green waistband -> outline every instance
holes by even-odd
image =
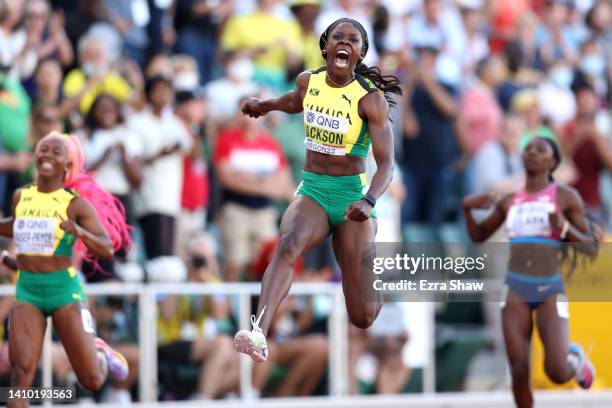
[[[67,273],[70,277],[76,275],[76,272],[72,266],[68,268],[53,271],[43,272],[34,272],[23,270],[18,270],[19,276],[26,276],[30,279],[38,279],[42,280],[46,279],[63,278]]]
[[[302,180],[307,183],[315,187],[330,189],[338,188],[353,189],[355,188],[361,190],[366,185],[365,180],[365,176],[363,173],[355,175],[345,176],[335,176],[318,174],[303,170],[302,173]]]

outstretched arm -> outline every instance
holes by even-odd
[[[360,115],[367,121],[371,139],[374,158],[376,162],[376,170],[373,176],[367,195],[377,199],[385,192],[391,181],[393,174],[393,157],[394,151],[393,136],[389,119],[389,106],[386,100],[382,94],[376,92],[368,95],[361,100],[360,105]],[[361,200],[352,204],[347,210],[346,217],[354,221],[363,221],[368,218],[372,209],[372,205],[367,200]]]
[[[468,233],[473,242],[482,242],[489,238],[502,224],[506,217],[504,208],[508,207],[510,200],[514,194],[506,195],[500,202],[496,203],[494,197],[489,194],[480,194],[466,197],[463,201],[463,209]],[[486,209],[494,207],[494,211],[484,220],[480,223],[476,222],[472,214],[472,209]]]
[[[311,72],[305,71],[298,75],[296,79],[296,89],[286,93],[278,97],[265,100],[261,100],[257,98],[250,98],[242,107],[242,112],[247,115],[257,118],[275,110],[291,114],[302,112],[303,109],[302,104],[305,93],[307,89]]]
[[[15,209],[20,198],[21,189],[17,189],[13,195],[12,202],[12,208],[10,216],[2,219],[0,219],[0,236],[11,238],[13,237],[13,226],[15,213]]]
[[[106,259],[112,258],[114,253],[113,246],[111,240],[98,219],[94,209],[85,199],[78,197],[71,202],[68,208],[68,220],[62,220],[60,227],[65,231],[81,239],[90,252],[92,252],[95,256]]]

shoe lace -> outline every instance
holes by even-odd
[[[261,331],[261,328],[259,327],[259,323],[265,311],[266,307],[266,305],[264,305],[257,319],[255,315],[251,315],[251,321],[253,329],[253,330],[260,331]]]

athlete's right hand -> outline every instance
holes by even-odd
[[[475,195],[471,195],[467,197],[463,200],[463,207],[466,209],[486,209],[491,207],[495,205],[497,201],[494,195],[490,194],[479,194]]]
[[[257,118],[264,115],[268,113],[261,105],[262,100],[258,98],[249,98],[242,106],[241,111],[242,109],[243,114],[247,115],[254,118]]]

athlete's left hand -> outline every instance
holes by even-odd
[[[367,201],[363,200],[358,201],[353,203],[349,206],[345,212],[345,219],[357,222],[363,222],[369,218],[372,210],[372,206]]]
[[[66,232],[73,235],[78,236],[76,237],[80,236],[82,230],[80,226],[75,222],[69,219],[65,219],[60,216],[61,223],[60,224],[60,228]]]

